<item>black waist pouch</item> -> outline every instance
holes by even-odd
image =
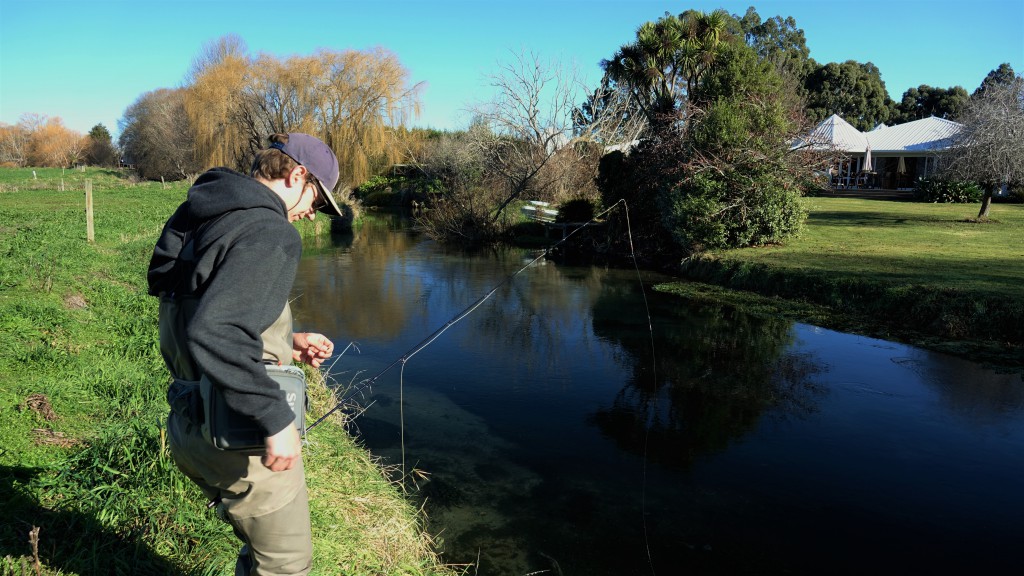
[[[222,450],[262,450],[265,446],[265,432],[252,420],[236,412],[227,406],[219,389],[213,385],[204,374],[199,383],[199,390],[205,418],[201,426],[203,436],[215,447]],[[299,367],[291,366],[266,365],[268,375],[279,385],[295,415],[294,423],[301,436],[305,435],[306,389],[305,375]]]

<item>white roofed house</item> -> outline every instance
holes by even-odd
[[[911,188],[916,179],[930,175],[937,171],[940,152],[951,147],[955,135],[962,129],[962,125],[952,121],[931,117],[893,126],[879,125],[869,132],[861,132],[837,115],[832,115],[817,125],[808,135],[797,142],[793,148],[806,148],[818,151],[833,150],[837,155],[828,168],[832,187],[838,188],[878,188],[894,190]]]

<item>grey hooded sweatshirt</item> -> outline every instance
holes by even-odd
[[[220,387],[226,405],[255,421],[270,437],[294,422],[294,415],[278,385],[267,374],[263,361],[291,364],[291,319],[288,301],[302,249],[300,235],[287,218],[287,206],[271,189],[251,178],[225,168],[216,168],[201,175],[190,189],[186,199],[167,222],[153,252],[148,273],[149,295],[160,297],[161,351],[174,378],[197,381],[204,373],[214,386]],[[287,323],[286,329],[268,331],[269,327]],[[266,334],[275,334],[273,342],[264,342]]]

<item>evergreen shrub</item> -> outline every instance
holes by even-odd
[[[924,178],[917,181],[914,190],[915,199],[922,202],[937,203],[976,203],[981,201],[984,191],[976,184],[972,182],[959,181],[940,178]]]
[[[354,190],[355,195],[365,206],[388,206],[400,204],[400,194],[395,193],[401,189],[405,177],[395,177],[376,175],[369,179]]]
[[[584,198],[575,198],[567,201],[559,206],[556,221],[560,223],[571,222],[588,222],[593,219],[595,211],[594,203]]]

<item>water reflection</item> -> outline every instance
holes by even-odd
[[[594,306],[594,332],[620,345],[633,374],[609,407],[594,412],[592,422],[622,448],[641,454],[658,463],[686,468],[702,455],[727,449],[728,445],[754,430],[763,413],[770,409],[777,415],[802,416],[814,411],[817,398],[826,392],[810,378],[822,371],[811,354],[788,351],[793,341],[792,323],[782,319],[753,317],[722,306],[681,302],[675,299],[662,302],[651,335],[637,322],[630,328],[623,318],[644,317],[643,300],[628,292],[605,290]]]
[[[652,320],[650,327],[635,271],[538,263],[510,281],[504,281],[536,255],[521,250],[498,250],[472,256],[446,251],[388,221],[373,221],[346,243],[311,250],[300,266],[295,307],[299,325],[322,328],[337,342],[360,341],[362,354],[344,358],[335,371],[377,373],[493,288],[494,295],[398,370],[381,379],[367,399],[376,403],[356,423],[365,445],[389,462],[430,473],[417,491],[449,562],[476,563],[475,574],[525,574],[541,570],[565,574],[761,574],[1002,572],[1017,562],[1009,552],[1024,536],[1019,520],[1024,508],[1018,485],[1024,476],[1024,384],[1019,375],[998,374],[976,364],[899,345],[772,319],[747,316],[721,306],[684,302],[648,291]]]
[[[401,225],[393,218],[369,219],[351,235],[321,235],[307,242],[300,286],[307,286],[297,290],[292,303],[297,322],[325,333],[345,335],[341,343],[371,337],[388,339],[396,337],[407,327],[411,310],[419,303],[409,296],[423,293],[422,280],[413,269],[405,270],[410,251],[416,250],[419,241],[409,233],[388,233]]]
[[[929,352],[923,352],[916,358],[897,358],[893,361],[918,373],[926,385],[935,390],[942,405],[952,413],[976,425],[995,425],[1024,410],[1024,387],[1020,386],[1024,379],[1024,372],[999,374],[978,364],[963,361],[959,359]]]

